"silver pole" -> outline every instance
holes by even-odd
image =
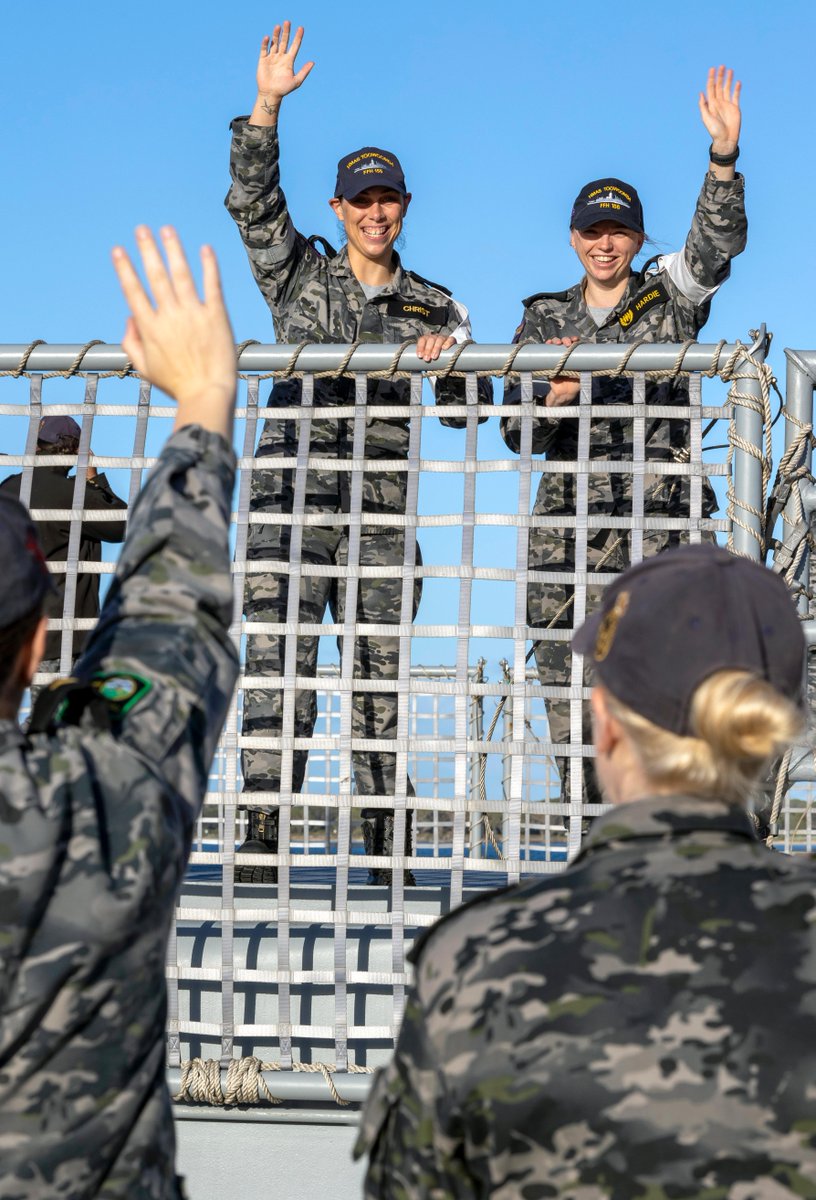
[[[816,383],[815,362],[808,366],[807,355],[802,352],[786,349],[786,385],[785,408],[790,417],[785,423],[785,452],[789,450],[800,434],[802,426],[813,426],[813,394]],[[792,496],[786,504],[783,516],[783,538],[786,542],[795,532],[795,516]],[[810,555],[806,547],[796,573],[795,583],[806,584],[808,578]],[[809,442],[804,446],[804,452],[800,463],[810,468],[812,464],[812,452]],[[805,587],[799,599],[800,613],[807,616],[807,588]]]
[[[480,860],[483,856],[484,824],[484,816],[480,809],[473,809],[470,815],[469,857]],[[484,734],[484,696],[475,694],[471,701],[471,740],[482,742]],[[472,800],[478,805],[480,800],[481,755],[476,754],[471,757],[470,770],[470,787]],[[483,657],[478,660],[475,677],[477,682],[483,682],[486,661]]]
[[[760,459],[742,448],[738,444],[735,449],[733,488],[735,500],[735,521],[733,529],[733,545],[736,552],[757,561],[761,560],[762,521],[765,507],[765,500],[762,483],[762,465]],[[759,450],[763,447],[763,417],[761,412],[738,402],[735,406],[734,422],[737,438]],[[748,360],[742,362],[747,378],[740,379],[738,385],[741,393],[759,402],[762,396],[758,372]],[[763,328],[752,350],[752,358],[764,363],[768,343]]]
[[[40,344],[33,349],[25,362],[25,371],[30,374],[71,370],[86,373],[123,371],[127,366],[127,357],[119,344],[101,344],[90,347],[77,364],[77,359],[83,348],[77,344]],[[576,345],[565,370],[590,371],[619,367],[630,348],[627,344],[609,343]],[[291,364],[298,346],[259,343],[248,347],[240,354],[239,369],[246,372],[284,371]],[[456,370],[499,372],[515,347],[504,344],[474,344],[466,346],[457,359]],[[312,372],[336,370],[344,361],[348,347],[334,344],[309,344],[298,353],[296,371]],[[628,366],[632,371],[667,370],[673,367],[681,349],[681,345],[645,344],[633,350]],[[399,345],[365,344],[356,349],[346,368],[348,373],[363,373],[389,369]],[[693,344],[684,352],[681,371],[696,371],[724,366],[736,347],[732,344],[719,348],[714,344]],[[514,371],[551,370],[562,360],[564,352],[562,347],[531,344],[520,348],[514,362]],[[27,347],[21,344],[0,344],[0,372],[13,372],[23,364]],[[429,364],[418,358],[412,349],[406,349],[399,358],[398,370],[411,372],[426,371]],[[441,354],[438,363],[441,371],[450,362],[456,350]]]

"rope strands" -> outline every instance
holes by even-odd
[[[246,1105],[256,1106],[263,1100],[272,1105],[283,1104],[283,1099],[276,1097],[263,1075],[287,1071],[296,1074],[320,1074],[326,1083],[331,1099],[339,1106],[348,1106],[351,1102],[340,1097],[332,1076],[341,1071],[348,1074],[371,1075],[374,1068],[349,1064],[341,1068],[335,1064],[294,1062],[287,1067],[276,1061],[266,1062],[252,1055],[244,1058],[231,1060],[226,1067],[226,1079],[222,1088],[222,1064],[216,1060],[192,1059],[181,1064],[181,1084],[173,1099],[180,1103],[204,1103],[215,1106]]]

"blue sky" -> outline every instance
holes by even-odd
[[[4,69],[0,83],[6,185],[0,193],[4,278],[0,301],[0,342],[119,340],[126,315],[110,268],[109,249],[118,240],[132,246],[135,224],[174,222],[190,247],[209,240],[218,252],[237,339],[273,340],[271,319],[251,277],[238,235],[222,203],[228,184],[229,120],[251,108],[260,37],[286,16],[307,28],[302,57],[318,64],[301,90],[285,101],[281,121],[283,182],[296,223],[304,232],[338,236],[328,205],[339,155],[369,141],[397,151],[414,194],[403,257],[408,266],[449,287],[469,306],[478,341],[509,342],[529,293],[566,288],[580,277],[566,228],[572,199],[583,182],[609,172],[636,184],[643,201],[648,231],[662,250],[681,246],[707,164],[708,141],[696,104],[709,64],[731,64],[744,83],[741,169],[747,178],[749,245],[719,297],[702,340],[748,338],[748,329],[765,320],[776,337],[771,361],[784,374],[782,346],[811,347],[816,341],[809,287],[814,258],[811,211],[816,190],[816,160],[812,152],[813,92],[810,52],[816,33],[816,6],[788,1],[634,6],[537,2],[420,6],[330,4],[307,0],[286,11],[248,0],[241,5],[144,1],[122,8],[95,0],[71,6],[50,2],[4,12]],[[513,566],[516,539],[479,532],[485,562]],[[461,454],[461,433],[434,434],[434,453]],[[427,561],[451,561],[443,542],[435,559],[433,531],[422,537]],[[456,505],[454,477],[449,477],[442,511]],[[493,433],[484,444],[495,458],[507,452]],[[432,620],[428,585],[419,620]],[[486,613],[495,603],[476,598]]]
[[[367,140],[397,150],[414,193],[404,258],[414,269],[451,287],[470,307],[478,340],[508,341],[520,317],[522,296],[569,286],[579,275],[566,236],[571,198],[586,179],[611,171],[639,187],[650,234],[667,250],[682,243],[706,164],[707,141],[695,100],[710,63],[731,63],[745,83],[741,168],[747,176],[750,244],[714,307],[706,335],[735,338],[764,318],[781,344],[809,346],[816,337],[807,289],[813,264],[810,211],[816,191],[816,162],[812,153],[813,88],[807,54],[816,33],[816,5],[780,0],[776,4],[699,2],[632,8],[587,0],[581,5],[530,3],[364,7],[303,0],[296,10],[277,12],[267,4],[179,3],[148,0],[122,8],[94,0],[71,6],[52,2],[10,8],[4,15],[4,70],[0,82],[6,185],[0,194],[5,285],[0,298],[0,341],[119,339],[124,313],[109,265],[109,245],[131,237],[135,223],[174,221],[190,244],[210,240],[218,250],[237,336],[271,340],[271,322],[222,201],[228,185],[228,120],[252,106],[257,46],[276,20],[287,16],[306,27],[305,54],[318,64],[302,89],[285,102],[282,121],[284,183],[296,221],[305,232],[336,233],[328,205],[337,157]]]

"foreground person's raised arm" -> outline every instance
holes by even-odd
[[[156,303],[151,302],[124,250],[114,250],[114,263],[131,311],[123,345],[140,374],[178,401],[176,426],[134,507],[129,531],[103,612],[76,672],[92,681],[112,708],[115,734],[159,767],[169,783],[192,801],[202,790],[237,675],[237,655],[228,634],[233,609],[228,534],[235,461],[231,438],[236,381],[234,340],[222,299],[216,260],[210,248],[203,249],[204,299],[200,301],[179,240],[172,228],[161,231],[168,267],[149,231],[141,227],[137,234],[145,271]]]

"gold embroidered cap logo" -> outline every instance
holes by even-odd
[[[608,656],[615,638],[619,622],[627,610],[629,602],[629,595],[628,591],[622,591],[616,599],[612,608],[605,616],[600,625],[596,639],[593,655],[595,661],[601,662]]]

